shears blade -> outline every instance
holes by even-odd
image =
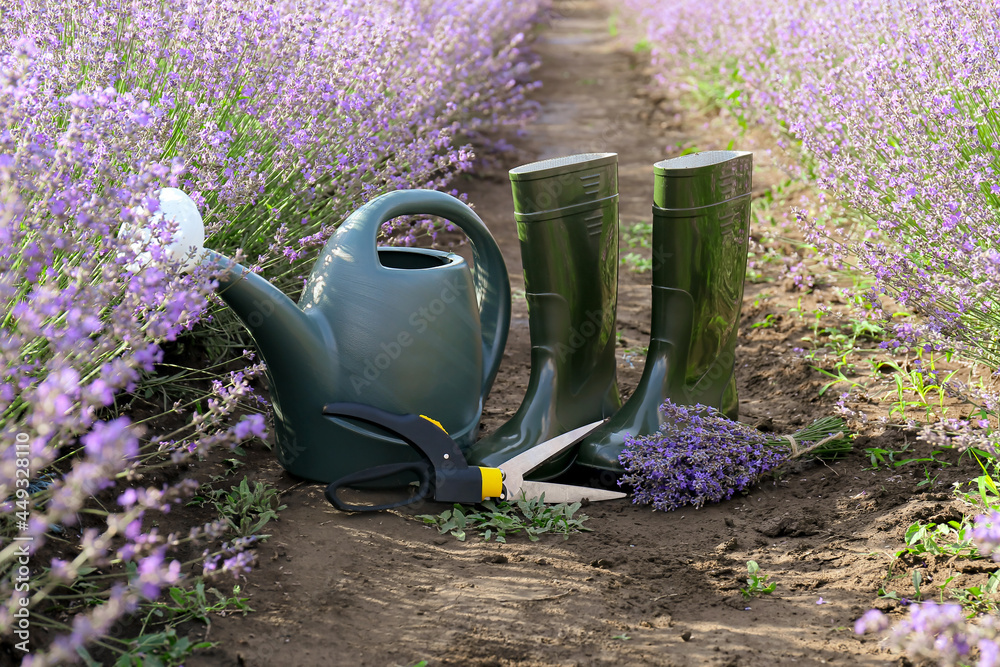
[[[539,444],[501,464],[500,467],[504,474],[504,486],[511,501],[522,497],[529,498],[544,497],[545,503],[554,503],[575,502],[587,499],[594,501],[624,498],[627,494],[617,491],[547,482],[525,481],[524,475],[529,474],[543,463],[570,448],[604,423],[604,419],[580,427]]]
[[[577,443],[602,424],[605,420],[600,420],[577,428],[539,444],[499,465],[509,479],[521,477],[530,473],[546,461],[556,456]]]
[[[597,488],[525,480],[520,483],[520,487],[516,493],[512,490],[513,500],[519,499],[522,495],[526,498],[544,497],[545,503],[569,503],[578,502],[586,499],[592,502],[624,498],[627,494],[622,492]]]

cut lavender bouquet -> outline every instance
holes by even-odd
[[[773,436],[727,418],[714,408],[701,405],[681,406],[668,400],[659,408],[664,420],[656,433],[640,437],[628,437],[619,460],[626,472],[618,484],[633,487],[633,504],[652,504],[655,510],[666,511],[689,505],[699,508],[705,504],[725,500],[755,483],[763,474],[792,459],[804,457],[834,458],[850,450],[850,442],[842,429],[843,420],[833,417],[823,418],[789,436]]]

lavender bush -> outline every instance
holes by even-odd
[[[715,408],[701,405],[681,406],[667,400],[661,407],[662,424],[656,433],[640,437],[626,437],[626,445],[619,458],[625,472],[618,484],[631,486],[633,504],[651,504],[655,510],[668,511],[688,505],[699,508],[705,504],[725,500],[753,485],[766,473],[789,459],[806,453],[830,455],[849,449],[850,445],[839,430],[843,422],[833,417],[820,420],[787,439],[777,440],[747,425],[728,419]]]
[[[908,605],[906,617],[894,623],[882,611],[871,609],[855,622],[856,634],[885,633],[883,641],[886,646],[905,652],[909,657],[930,659],[942,667],[973,664],[983,667],[994,667],[1000,664],[1000,627],[995,613],[984,613],[984,606],[987,612],[996,612],[996,598],[991,592],[992,576],[985,586],[950,593],[956,602],[945,603],[943,589],[940,603],[925,601]],[[1000,561],[1000,512],[995,505],[997,487],[990,471],[996,470],[996,459],[987,453],[989,463],[984,465],[987,473],[977,481],[981,484],[979,496],[960,496],[980,507],[985,507],[986,513],[976,516],[972,523],[971,540],[973,548],[970,556]],[[975,596],[970,600],[968,594],[973,591]]]
[[[210,449],[264,436],[264,421],[260,409],[249,382],[264,369],[249,354],[229,372],[208,368],[209,384],[138,422],[121,412],[122,398],[152,383],[165,346],[204,319],[214,287],[210,268],[182,275],[164,251],[176,228],[156,215],[160,188],[177,186],[193,196],[206,219],[209,246],[295,280],[303,269],[293,263],[323,241],[342,215],[381,190],[402,187],[442,187],[472,162],[467,140],[486,141],[491,130],[522,122],[531,109],[524,77],[531,65],[518,46],[540,8],[535,0],[452,2],[294,2],[166,0],[25,1],[4,7],[0,31],[0,290],[3,332],[0,336],[0,502],[0,635],[30,654],[24,665],[60,665],[77,661],[92,643],[117,653],[128,649],[118,621],[187,577],[244,573],[252,561],[252,538],[219,544],[225,527],[218,521],[163,535],[149,524],[193,493],[195,483],[179,478],[175,468]],[[134,237],[117,235],[122,227],[152,231],[147,258],[138,264]],[[173,554],[186,542],[199,542],[198,557],[182,562]],[[157,468],[167,469],[173,482],[149,484]],[[169,412],[181,426],[162,427],[158,418]],[[81,585],[97,575],[99,588]]]
[[[907,618],[893,626],[884,641],[888,647],[904,651],[911,657],[934,660],[940,667],[951,667],[971,664],[970,660],[975,659],[977,667],[995,667],[1000,664],[1000,633],[993,616],[983,616],[970,622],[960,605],[925,602],[909,605]],[[869,610],[855,624],[855,633],[860,634],[884,631],[890,627],[888,616],[877,610]]]
[[[484,140],[493,129],[520,124],[532,110],[524,95],[533,86],[524,80],[531,63],[518,48],[538,11],[538,1],[478,0],[472,3],[395,0],[389,2],[341,1],[183,0],[67,1],[28,0],[5,12],[0,50],[25,35],[46,53],[46,95],[67,95],[82,87],[112,88],[130,98],[149,123],[147,133],[161,162],[181,155],[186,168],[178,186],[193,198],[206,219],[211,247],[229,255],[241,248],[260,269],[301,274],[302,268],[288,265],[322,244],[342,217],[378,192],[405,187],[445,188],[455,173],[470,168],[472,154],[468,139]]]
[[[800,163],[799,173],[860,214],[855,227],[836,226],[825,217],[801,216],[810,239],[829,255],[854,262],[877,282],[868,296],[869,308],[880,309],[879,294],[887,294],[922,316],[921,322],[899,324],[894,330],[901,344],[957,349],[996,368],[1000,365],[1000,313],[997,300],[1000,230],[997,221],[1000,187],[996,182],[996,161],[1000,153],[1000,124],[994,102],[1000,92],[1000,3],[956,0],[859,0],[855,2],[782,0],[740,5],[716,0],[682,0],[670,3],[630,0],[627,5],[647,23],[654,60],[665,85],[710,85],[733,112],[772,130]]]
[[[48,653],[33,655],[30,664],[61,664],[78,659],[76,648],[103,634],[119,615],[158,595],[161,586],[178,582],[181,563],[167,559],[167,551],[181,542],[219,535],[216,526],[193,527],[189,535],[162,535],[141,526],[149,514],[166,511],[192,490],[189,481],[155,488],[131,488],[114,500],[100,521],[81,519],[81,511],[95,511],[87,500],[120,482],[138,480],[142,472],[188,459],[196,449],[264,432],[260,414],[228,427],[225,422],[258,367],[219,382],[216,404],[176,433],[150,440],[126,417],[111,418],[116,393],[132,390],[161,358],[160,345],[189,328],[205,310],[211,280],[205,269],[183,276],[164,258],[160,243],[153,244],[150,264],[138,275],[124,269],[136,253],[112,232],[122,221],[150,227],[162,242],[172,236],[168,222],[151,223],[157,185],[175,183],[182,165],[157,160],[146,128],[151,124],[128,96],[111,90],[77,91],[56,100],[41,95],[48,76],[43,55],[29,40],[21,40],[0,66],[0,117],[2,124],[0,183],[0,297],[4,304],[0,438],[0,498],[6,499],[0,553],[0,634],[22,631],[27,617],[36,636],[47,629],[72,631],[53,642]],[[96,596],[106,603],[68,623],[34,612],[58,587],[75,583],[83,571],[134,564],[134,574]],[[32,495],[32,483],[48,470],[51,482]],[[83,595],[67,607],[82,610]]]

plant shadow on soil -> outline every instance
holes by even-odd
[[[978,474],[968,462],[952,455],[933,485],[920,485],[925,471],[914,464],[872,470],[864,448],[901,449],[908,441],[917,454],[929,449],[902,431],[862,433],[851,456],[833,463],[801,462],[760,483],[750,493],[713,506],[662,513],[621,500],[584,506],[591,532],[531,541],[517,536],[505,544],[459,541],[413,519],[413,515],[442,512],[447,506],[429,503],[383,513],[346,514],[334,510],[323,497],[323,486],[292,479],[262,448],[250,449],[248,476],[277,485],[288,508],[265,530],[272,535],[258,550],[259,563],[243,584],[255,613],[214,619],[207,638],[219,644],[189,659],[188,667],[295,665],[457,665],[481,667],[581,665],[652,665],[899,664],[900,657],[853,633],[853,621],[870,607],[897,608],[897,603],[876,599],[893,554],[902,546],[903,530],[917,519],[943,520],[957,515],[949,484]],[[502,246],[515,292],[523,287],[507,169],[515,164],[583,152],[612,151],[619,154],[621,224],[648,220],[654,162],[677,155],[682,148],[726,149],[735,136],[715,113],[690,111],[651,87],[645,63],[608,27],[609,11],[593,1],[556,2],[554,22],[536,38],[542,60],[539,120],[514,142],[520,152],[501,165],[458,182]],[[825,380],[791,349],[809,328],[790,319],[771,327],[751,327],[769,312],[780,318],[803,294],[779,289],[762,308],[751,306],[765,285],[747,283],[737,368],[742,421],[784,434],[833,412],[835,392],[818,395]],[[626,397],[642,375],[642,355],[628,353],[646,344],[649,333],[649,273],[634,273],[622,267],[619,280],[619,384]],[[491,432],[515,413],[530,376],[527,309],[523,298],[515,300],[510,337],[499,374],[485,408],[483,434]],[[750,559],[777,585],[772,594],[747,600],[741,595]],[[755,154],[755,197],[784,178],[764,149]],[[204,638],[205,626],[191,625],[192,639]],[[821,287],[807,299],[823,298]]]

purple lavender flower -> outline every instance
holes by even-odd
[[[879,632],[883,631],[889,627],[889,619],[880,611],[876,609],[872,609],[865,612],[855,623],[854,628],[855,634],[865,634],[871,632]]]
[[[960,605],[956,604],[937,604],[930,602],[909,605],[909,617],[893,627],[887,639],[887,645],[907,651],[909,655],[917,657],[935,658],[942,664],[956,664],[960,658],[968,656],[973,646],[977,643],[975,627],[969,624]]]
[[[625,445],[619,459],[626,471],[618,484],[633,486],[633,503],[652,504],[654,509],[671,510],[689,504],[699,509],[704,503],[728,499],[757,482],[762,475],[788,459],[807,455],[815,457],[839,456],[850,449],[850,443],[844,436],[842,420],[832,417],[822,418],[793,434],[794,446],[788,438],[775,439],[748,426],[727,418],[714,408],[701,405],[687,406],[678,405],[667,399],[660,408],[662,421],[657,433],[637,438],[626,436]]]
[[[233,430],[234,437],[237,441],[241,441],[251,437],[257,437],[263,439],[266,435],[264,419],[262,415],[249,415],[240,420]]]
[[[668,511],[688,504],[698,508],[705,504],[731,498],[735,493],[749,487],[764,473],[779,464],[786,456],[781,450],[768,446],[766,436],[752,428],[726,418],[713,408],[701,405],[683,406],[666,401],[660,410],[663,421],[658,431],[652,435],[635,438],[629,436],[619,459],[626,472],[619,483],[633,486],[633,503],[650,504],[657,510]]]
[[[227,573],[237,577],[250,571],[256,559],[256,553],[248,550],[258,541],[256,535],[235,539],[230,543],[224,544],[222,550],[216,554],[210,555],[206,552],[206,556],[203,562],[203,575],[207,577]]]
[[[993,639],[980,639],[977,644],[979,651],[979,659],[976,667],[997,667],[1000,663],[1000,645]]]
[[[989,515],[978,515],[975,519],[972,537],[981,555],[990,557],[996,561],[1000,561],[1000,512],[992,510]]]
[[[180,562],[175,560],[165,564],[164,559],[165,549],[158,549],[138,563],[137,574],[138,574],[137,583],[133,584],[146,599],[153,600],[158,597],[162,587],[176,583],[180,577]]]

